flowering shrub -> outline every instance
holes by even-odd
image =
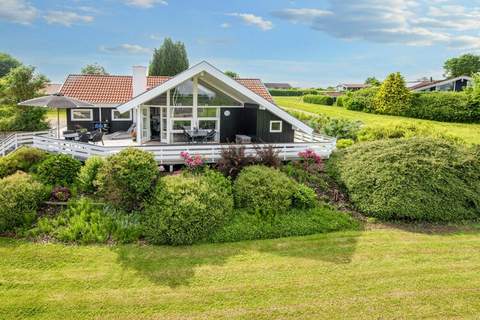
[[[189,170],[192,171],[197,171],[202,169],[204,165],[204,161],[200,155],[196,155],[192,156],[187,152],[184,151],[180,153],[180,156],[184,159],[184,163]]]
[[[71,194],[71,193],[69,189],[70,188],[58,186],[54,188],[51,193],[51,197],[55,200],[60,201],[66,201],[70,198]]]
[[[311,149],[308,149],[304,151],[298,153],[298,155],[302,160],[302,161],[306,162],[310,164],[320,164],[323,162],[321,157]]]

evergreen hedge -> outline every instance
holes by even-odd
[[[326,105],[330,106],[334,104],[334,98],[329,96],[323,95],[316,95],[308,94],[303,97],[303,100],[305,103],[309,103],[322,105]]]

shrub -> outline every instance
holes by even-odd
[[[191,171],[191,172],[195,172],[202,171],[205,164],[203,159],[202,159],[201,155],[196,154],[198,155],[191,156],[188,152],[182,151],[179,155],[184,159],[184,163],[187,169]]]
[[[98,184],[100,194],[109,202],[118,207],[129,211],[142,208],[145,200],[152,194],[158,175],[158,171],[157,164],[152,154],[138,149],[131,148],[127,148],[116,154],[109,157],[99,170],[96,183]]]
[[[378,87],[371,87],[351,92],[347,92],[347,94],[343,96],[342,101],[343,106],[347,109],[350,110],[369,112],[373,112],[374,108],[373,107],[373,100],[378,91]]]
[[[276,168],[280,167],[281,163],[281,161],[278,155],[279,155],[279,151],[274,149],[273,146],[269,145],[270,146],[262,147],[257,147],[255,148],[256,152],[256,158],[254,161],[258,164],[260,164],[271,167]]]
[[[294,182],[282,172],[272,168],[256,165],[243,169],[234,184],[234,189],[235,203],[238,208],[244,208],[249,212],[255,214],[259,214],[264,217],[272,217],[278,214],[284,213],[292,206],[292,194],[294,190]]]
[[[392,73],[385,80],[380,87],[374,98],[373,104],[375,112],[383,114],[398,115],[404,114],[411,106],[411,94],[410,89],[406,88],[405,81],[399,73]]]
[[[222,148],[221,153],[221,157],[217,163],[217,169],[226,176],[235,179],[243,168],[247,166],[255,164],[255,158],[251,156],[245,154],[245,147],[241,146],[239,147],[232,145],[226,148]]]
[[[341,107],[345,106],[344,105],[344,101],[345,97],[343,96],[339,96],[337,97],[335,102],[336,106]]]
[[[295,236],[300,236],[346,230],[357,230],[361,227],[356,221],[346,214],[335,210],[329,207],[325,206],[306,210],[292,210],[284,214],[273,217],[271,221],[266,221],[259,216],[250,214],[244,211],[235,212],[234,219],[208,236],[207,242],[231,242],[248,240],[267,239]]]
[[[16,228],[26,226],[34,220],[36,215],[36,211],[41,203],[48,195],[48,193],[43,185],[36,181],[29,175],[19,172],[0,180],[0,232],[12,231]]]
[[[323,163],[320,165],[307,165],[303,162],[291,162],[281,167],[281,171],[285,173],[289,177],[293,179],[300,184],[304,184],[316,190],[324,191],[328,189],[328,184],[325,177],[322,173],[323,169]]]
[[[358,209],[369,215],[383,219],[401,219],[431,221],[456,221],[480,217],[480,159],[470,152],[461,147],[445,141],[431,138],[413,138],[411,139],[394,139],[358,144],[333,157],[331,164],[336,176],[345,186],[352,201]]]
[[[0,178],[7,176],[14,173],[19,170],[26,172],[35,171],[35,168],[47,157],[47,153],[39,149],[25,146],[22,147],[4,157],[0,158]]]
[[[317,204],[317,195],[313,189],[303,184],[296,184],[292,196],[292,207],[302,209],[314,208]]]
[[[29,231],[29,235],[34,237],[47,236],[62,242],[72,242],[84,244],[93,243],[104,243],[111,240],[122,243],[132,242],[139,239],[141,232],[141,227],[136,218],[123,213],[115,212],[110,212],[108,209],[98,205],[94,205],[90,199],[86,198],[81,198],[80,200],[69,203],[68,207],[57,216],[52,218],[48,217],[41,218],[38,222],[35,228]]]
[[[202,175],[192,175],[188,173],[182,175],[166,176],[160,179],[152,199],[146,206],[144,224],[146,239],[153,243],[180,245],[191,244],[202,239],[222,225],[229,219],[233,205],[230,181],[215,171],[208,170]]]
[[[81,167],[78,177],[78,183],[80,190],[86,193],[95,193],[97,190],[97,186],[96,181],[98,173],[100,169],[104,164],[105,161],[102,157],[94,156],[89,158],[85,162],[84,166]]]
[[[67,186],[72,184],[75,182],[81,166],[81,162],[75,159],[70,156],[62,154],[54,154],[56,155],[51,155],[38,166],[37,173],[41,181],[47,184],[57,186],[59,185],[63,186]]]
[[[54,200],[63,202],[68,201],[68,200],[71,196],[71,190],[66,187],[56,186],[58,187],[53,188],[52,193],[51,191],[51,196],[53,199]]]
[[[439,121],[456,122],[476,122],[480,121],[480,108],[471,102],[468,95],[463,92],[433,92],[429,93],[421,93],[413,95],[412,104],[402,115],[409,117]]]
[[[269,89],[270,94],[273,96],[302,96],[308,94],[318,94],[318,91],[314,89]]]
[[[331,119],[325,123],[322,128],[322,132],[329,136],[334,137],[341,139],[349,139],[356,140],[357,134],[360,129],[361,123],[357,121],[352,121],[345,119]]]
[[[323,95],[312,95],[311,94],[303,96],[303,102],[308,103],[323,105],[327,105],[329,106],[333,105],[334,101],[334,98],[329,96]]]
[[[42,107],[25,107],[13,105],[0,106],[0,131],[38,131],[45,130],[49,128],[48,122],[46,118],[47,109]]]
[[[343,149],[351,146],[355,144],[354,140],[350,139],[338,139],[336,143],[336,147],[339,149]]]

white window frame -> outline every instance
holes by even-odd
[[[71,117],[71,121],[93,121],[93,109],[71,109],[71,114],[70,112]],[[75,119],[74,116],[75,111],[88,111],[90,114],[89,118]]]
[[[269,132],[272,133],[281,133],[283,130],[283,121],[281,120],[271,120],[269,124]],[[276,130],[275,131],[272,127],[272,125],[276,123],[278,123],[280,126],[280,128]]]
[[[114,121],[132,121],[132,110],[127,111],[129,114],[129,118],[127,119],[116,119],[115,116],[115,112],[121,113],[116,109],[112,109],[111,112],[111,120]]]

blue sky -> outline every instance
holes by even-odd
[[[438,78],[442,77],[442,66],[445,59],[468,52],[478,53],[480,46],[480,0],[459,1],[447,0],[310,0],[299,1],[279,0],[103,0],[38,1],[34,0],[0,0],[0,51],[12,54],[27,64],[36,66],[53,81],[60,82],[70,73],[78,73],[83,65],[96,62],[102,65],[112,74],[130,74],[132,64],[148,65],[153,49],[159,46],[165,36],[185,42],[191,65],[204,59],[224,70],[234,70],[244,77],[258,77],[267,82],[288,82],[300,86],[325,86],[345,82],[363,82],[369,75],[382,79],[390,72],[400,71],[410,81],[424,76]]]

